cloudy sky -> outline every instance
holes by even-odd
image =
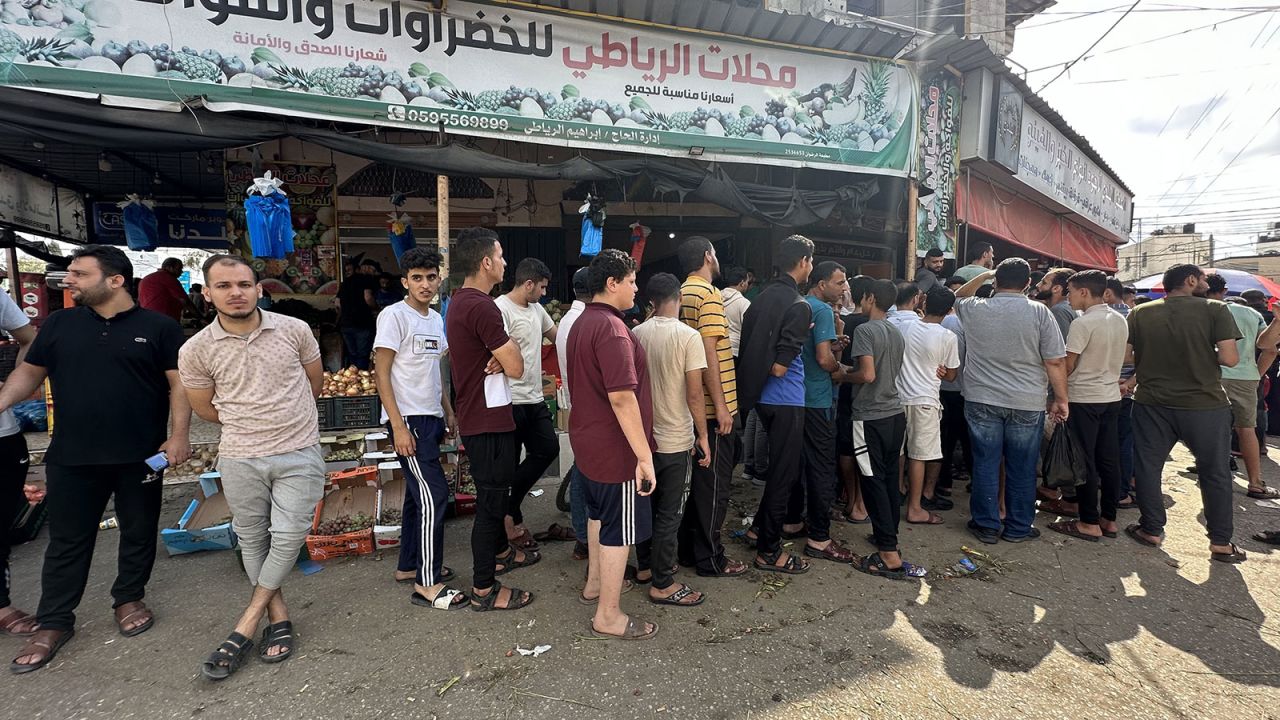
[[[1258,233],[1280,219],[1280,4],[1253,4],[1230,0],[1211,0],[1190,5],[1142,1],[1121,20],[1132,3],[1121,0],[1067,0],[1020,26],[1011,59],[1028,69],[1027,82],[1081,134],[1085,136],[1136,195],[1133,239],[1163,225],[1196,222],[1198,231],[1215,233],[1218,256],[1249,254]],[[1064,66],[1084,54],[1083,58],[1055,80]],[[1091,50],[1085,51],[1119,20],[1118,24]]]

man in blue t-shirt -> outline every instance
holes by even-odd
[[[845,269],[836,262],[826,261],[816,265],[809,277],[810,289],[804,299],[811,309],[811,324],[801,352],[803,362],[805,393],[801,466],[802,481],[793,487],[783,531],[787,534],[805,532],[808,538],[804,551],[807,556],[848,564],[852,561],[852,553],[830,537],[830,510],[835,499],[836,483],[836,447],[833,376],[842,370],[836,355],[843,349],[838,346],[833,307],[848,287]]]
[[[808,572],[808,562],[781,549],[782,526],[791,494],[799,474],[804,427],[805,397],[804,361],[800,353],[810,327],[810,306],[799,296],[798,284],[806,280],[812,270],[813,242],[803,236],[793,235],[782,241],[777,252],[778,264],[783,273],[766,287],[745,313],[740,344],[739,387],[740,412],[746,414],[754,407],[769,439],[769,465],[760,507],[756,514],[758,551],[753,564],[759,570],[792,574]]]

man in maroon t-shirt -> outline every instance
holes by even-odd
[[[179,280],[184,270],[182,261],[176,258],[167,258],[162,264],[160,269],[145,276],[140,282],[138,292],[138,303],[141,307],[164,314],[180,322],[184,308],[193,307],[191,301]]]
[[[575,322],[567,344],[568,383],[574,389],[573,410],[570,416],[570,440],[579,474],[583,480],[588,517],[589,561],[588,579],[580,600],[598,605],[590,628],[594,636],[644,640],[656,635],[659,626],[629,617],[620,610],[619,603],[630,546],[650,538],[652,520],[649,499],[655,484],[652,403],[644,349],[624,323],[623,312],[634,306],[636,265],[630,255],[608,248],[595,257],[589,265],[588,288],[594,298]]]
[[[463,287],[453,293],[446,319],[458,426],[476,487],[476,513],[472,534],[474,578],[471,605],[477,611],[519,609],[533,601],[532,593],[500,585],[495,576],[539,562],[539,553],[519,551],[508,544],[504,524],[507,500],[519,459],[508,378],[520,378],[524,370],[519,346],[506,334],[500,310],[488,293],[502,279],[506,266],[496,232],[478,227],[460,231],[453,257],[453,268],[465,276]]]

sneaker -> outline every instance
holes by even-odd
[[[1000,536],[1000,539],[1010,543],[1020,543],[1037,539],[1042,535],[1039,529],[1032,527],[1027,535],[1018,537],[1010,537],[1006,535]]]
[[[985,544],[997,544],[999,540],[999,536],[996,531],[979,526],[971,520],[968,522],[966,527],[973,536]]]

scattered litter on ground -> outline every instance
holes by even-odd
[[[944,577],[953,578],[965,577],[977,573],[980,568],[967,556],[961,558],[959,561],[944,569],[942,573]]]
[[[1264,500],[1256,500],[1255,503],[1258,507],[1269,509],[1280,509],[1280,500],[1272,499],[1268,499]]]
[[[754,597],[758,599],[763,595],[771,599],[779,592],[787,587],[790,581],[779,578],[771,577],[765,579],[762,583],[760,588]]]
[[[99,529],[104,530],[117,529],[119,525],[117,518],[113,516],[104,520],[99,523]]]
[[[297,565],[298,569],[306,576],[316,574],[324,569],[323,565],[313,560],[308,559],[298,562]]]
[[[443,697],[448,690],[449,690],[461,680],[461,676],[454,676],[438,689],[436,693],[438,697]]]
[[[529,619],[531,620],[521,622],[517,625],[517,629],[531,628],[536,624],[536,619]]]
[[[529,492],[529,496],[534,497],[539,497],[546,493],[544,489],[539,488]]]
[[[976,550],[967,546],[962,546],[961,550],[972,560],[979,570],[987,571],[1002,574],[1009,569],[1018,563],[1011,561],[1002,561],[984,552]]]
[[[530,656],[537,657],[551,649],[552,645],[539,645],[531,649],[526,649],[516,645],[515,651],[522,656]]]
[[[742,526],[749,527],[753,524],[754,520],[754,516],[745,516],[742,521]]]

